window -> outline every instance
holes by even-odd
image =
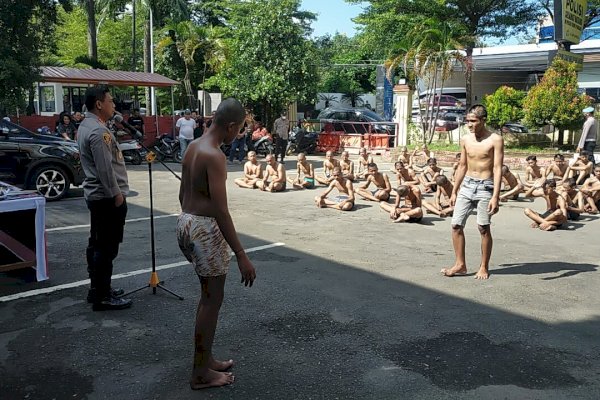
[[[54,86],[42,86],[40,89],[40,112],[56,112],[55,95]]]

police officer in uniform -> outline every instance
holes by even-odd
[[[107,87],[96,86],[87,89],[85,104],[87,108],[86,116],[79,128],[77,141],[79,146],[81,163],[86,177],[83,184],[85,198],[91,217],[90,237],[86,253],[91,287],[88,293],[88,302],[92,303],[94,311],[123,309],[131,306],[132,300],[118,297],[124,293],[122,289],[111,289],[113,261],[118,254],[119,245],[122,241],[127,208],[125,198],[129,190],[127,174],[122,154],[118,148],[115,138],[107,128],[106,123],[113,116],[115,109],[113,99]]]

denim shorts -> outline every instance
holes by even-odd
[[[487,208],[492,197],[494,186],[492,178],[483,180],[465,176],[457,196],[451,224],[451,225],[464,227],[471,211],[475,208],[477,209],[477,224],[481,226],[491,225],[491,216],[488,212]]]

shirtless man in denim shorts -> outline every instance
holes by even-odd
[[[482,257],[479,269],[475,276],[476,279],[489,279],[489,262],[492,250],[492,239],[490,227],[491,216],[498,212],[504,152],[504,145],[502,137],[489,131],[485,126],[487,111],[483,105],[474,105],[468,111],[466,119],[470,134],[465,136],[461,143],[461,157],[456,173],[456,179],[450,200],[454,210],[452,221],[452,240],[456,258],[453,266],[440,270],[443,275],[449,277],[467,274],[467,269],[465,255],[465,242],[464,227],[469,214],[473,208],[477,208],[477,222],[481,238]]]

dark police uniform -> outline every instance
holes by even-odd
[[[122,153],[118,148],[114,137],[103,122],[94,113],[86,113],[86,117],[82,122],[78,131],[78,142],[82,167],[86,177],[83,184],[84,195],[91,217],[90,238],[86,252],[91,288],[88,301],[95,303],[111,300],[111,279],[113,268],[113,261],[118,254],[119,245],[122,241],[127,208],[125,200],[120,207],[115,207],[115,196],[121,194],[125,197],[129,191],[127,174]]]

